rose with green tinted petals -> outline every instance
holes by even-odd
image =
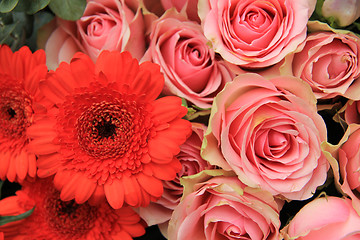
[[[360,82],[360,38],[356,35],[350,32],[346,31],[335,30],[324,24],[317,22],[312,22],[310,26],[313,32],[309,34],[301,51],[294,54],[292,65],[293,74],[307,82],[311,87],[315,95],[319,99],[329,99],[340,95],[355,100],[360,100],[360,94],[359,88]]]
[[[185,190],[183,199],[175,209],[169,224],[168,233],[169,239],[174,240],[203,239],[212,240],[225,239],[278,240],[280,223],[279,217],[279,213],[282,206],[281,202],[277,203],[269,192],[247,187],[242,183],[231,173],[220,170],[209,170],[183,180]]]
[[[306,37],[307,28],[306,24],[308,20],[315,8],[316,0],[245,0],[238,0],[234,1],[226,0],[221,1],[217,0],[199,0],[198,6],[199,16],[201,20],[205,35],[211,42],[215,51],[219,53],[224,59],[234,64],[252,68],[258,68],[267,67],[279,62],[288,54],[293,52],[303,42]]]
[[[316,100],[309,86],[299,79],[291,76],[278,76],[268,80],[257,74],[248,73],[237,76],[232,82],[227,84],[222,92],[217,95],[212,108],[207,132],[206,132],[202,148],[202,155],[205,160],[226,170],[233,170],[242,182],[252,187],[259,187],[272,193],[293,200],[303,200],[311,197],[318,187],[326,181],[329,165],[322,152],[320,144],[327,140],[326,126],[321,116],[317,113]]]

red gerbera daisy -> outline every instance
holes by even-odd
[[[94,64],[88,56],[78,53],[69,64],[61,63],[57,70],[49,73],[47,79],[40,84],[41,92],[55,105],[48,110],[47,117],[35,122],[28,130],[28,134],[34,139],[29,146],[33,152],[39,155],[38,164],[38,176],[45,177],[55,174],[54,182],[57,189],[61,191],[61,199],[65,201],[75,199],[78,204],[88,200],[95,204],[105,197],[111,206],[116,209],[122,207],[124,202],[132,206],[146,206],[160,197],[163,191],[162,180],[173,180],[182,166],[174,156],[180,151],[179,147],[191,133],[191,123],[181,118],[188,112],[186,108],[181,105],[181,98],[170,96],[156,99],[162,90],[164,81],[157,64],[147,62],[140,64],[127,52],[123,53],[104,51]]]
[[[57,240],[62,239],[73,240],[77,239],[86,240],[100,240],[119,239],[124,240],[143,235],[145,232],[144,226],[140,223],[140,217],[130,206],[119,209],[112,209],[106,201],[97,206],[91,206],[87,203],[81,204],[76,204],[74,200],[63,202],[59,197],[59,192],[53,187],[51,179],[47,178],[45,179],[39,179],[34,182],[24,182],[22,189],[16,192],[16,196],[10,196],[0,201],[0,216],[9,216],[21,214],[33,208],[34,209],[30,216],[24,219],[8,223],[0,227],[0,231],[4,231],[5,239],[48,240]]]
[[[34,177],[36,174],[36,158],[34,154],[27,151],[27,145],[29,140],[26,134],[26,129],[31,125],[33,120],[35,95],[37,96],[39,81],[45,77],[47,73],[45,54],[43,50],[37,51],[33,54],[28,47],[23,47],[18,51],[13,53],[7,45],[0,45],[0,167],[0,179],[3,180],[7,179],[12,182],[17,181],[22,182],[27,176]]]

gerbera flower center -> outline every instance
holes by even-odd
[[[31,105],[31,100],[27,94],[22,90],[15,86],[11,86],[0,89],[0,132],[1,136],[10,139],[20,139],[18,138],[25,135],[25,130],[30,124],[31,117],[33,113]]]
[[[94,103],[85,111],[81,115],[78,119],[76,126],[78,134],[78,139],[80,147],[93,157],[102,158],[110,158],[123,156],[125,152],[129,150],[130,144],[135,128],[134,115],[132,112],[135,106],[132,108],[125,103],[119,104],[115,104],[103,101],[99,103]]]
[[[59,193],[54,191],[44,202],[44,207],[47,211],[47,215],[46,217],[49,227],[53,228],[57,232],[65,237],[68,237],[68,239],[73,239],[77,236],[84,236],[89,230],[93,228],[95,221],[97,217],[97,208],[86,203],[82,204],[78,204],[73,200],[64,202],[60,200]]]

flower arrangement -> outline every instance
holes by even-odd
[[[206,239],[212,240],[231,239],[274,240],[303,239],[359,239],[360,225],[360,106],[360,1],[319,0],[95,0],[9,0],[0,2],[0,221],[0,239],[56,240],[61,239],[167,239],[171,240]]]

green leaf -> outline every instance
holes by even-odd
[[[68,20],[74,21],[79,19],[82,16],[86,6],[86,0],[52,0],[49,5],[50,9],[59,17],[63,19]]]
[[[0,12],[2,13],[6,13],[11,11],[15,8],[19,1],[20,0],[1,0],[0,5]]]
[[[34,206],[33,208],[26,212],[15,216],[0,216],[0,226],[4,225],[8,223],[24,219],[25,218],[26,218],[31,215],[35,208]]]
[[[18,4],[14,10],[15,11],[20,11],[25,12],[30,15],[31,15],[41,10],[47,6],[50,2],[50,0],[21,0]]]

